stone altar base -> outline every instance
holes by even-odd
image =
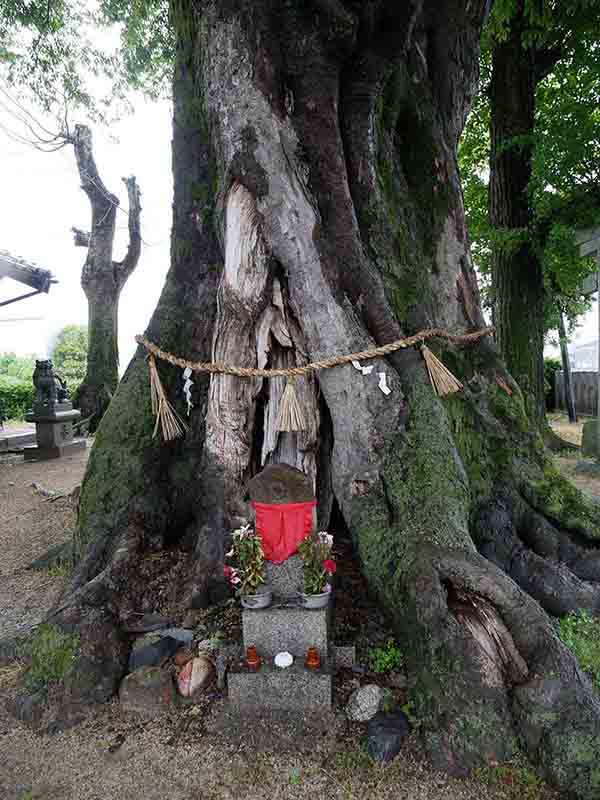
[[[328,619],[329,613],[327,608],[310,610],[301,607],[275,606],[259,610],[243,610],[242,616],[243,624],[243,639],[245,648],[255,645],[260,656],[273,656],[282,651],[288,651],[296,658],[304,659],[308,647],[316,647],[322,659],[328,652]]]
[[[25,448],[24,453],[25,460],[41,460],[58,458],[86,448],[86,440],[74,440],[73,423],[81,418],[81,412],[72,408],[71,402],[62,402],[49,406],[36,403],[32,412],[28,413],[24,418],[30,422],[35,422],[37,447],[31,447]]]
[[[259,671],[251,671],[242,664],[234,665],[228,673],[228,690],[229,700],[235,710],[242,713],[281,712],[323,712],[331,709],[332,695],[332,679],[333,667],[330,661],[322,658],[321,668],[315,670],[307,669],[304,665],[304,658],[296,659],[290,668],[282,669],[274,666],[271,661],[263,662]]]

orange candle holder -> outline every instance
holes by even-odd
[[[305,662],[305,667],[312,669],[318,669],[320,666],[320,659],[319,654],[316,647],[309,647],[306,654]]]
[[[258,670],[261,665],[261,661],[260,657],[257,652],[256,646],[252,645],[247,648],[246,653],[246,664],[249,669],[254,670]]]

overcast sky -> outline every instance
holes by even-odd
[[[71,226],[89,230],[90,210],[87,198],[81,190],[72,147],[67,147],[55,153],[43,153],[12,140],[0,129],[0,247],[52,271],[59,282],[50,292],[0,309],[0,352],[48,356],[56,333],[67,324],[87,322],[87,303],[80,285],[80,275],[86,251],[73,245]],[[144,240],[140,262],[122,292],[119,321],[120,368],[124,370],[135,348],[134,335],[143,332],[157,301],[168,268],[172,194],[171,151],[171,108],[168,102],[150,102],[138,97],[134,102],[135,113],[109,129],[94,128],[94,148],[99,171],[108,189],[120,197],[123,211],[117,213],[117,240],[115,259],[124,255],[127,239],[127,198],[120,177],[135,173],[142,192],[142,235]],[[595,302],[593,309],[583,320],[576,337],[576,342],[585,342],[597,337],[597,311]],[[28,288],[4,278],[0,283],[0,300],[25,292]],[[0,123],[9,121],[0,114]]]
[[[90,230],[90,208],[88,199],[81,189],[72,146],[53,153],[43,153],[14,141],[0,129],[0,247],[52,271],[59,283],[51,287],[49,293],[0,308],[0,351],[47,356],[57,332],[66,324],[87,324],[87,302],[80,285],[80,277],[87,250],[74,247],[71,226]],[[134,113],[109,129],[94,128],[94,150],[99,171],[107,188],[121,199],[122,211],[117,212],[116,260],[123,257],[127,242],[127,195],[120,176],[136,174],[142,195],[142,250],[139,263],[120,296],[119,339],[121,370],[125,368],[135,348],[134,335],[143,332],[157,301],[168,268],[172,194],[171,151],[171,108],[168,102],[151,103],[137,97]],[[0,283],[0,301],[26,292],[29,288],[4,278]],[[10,122],[6,116],[1,121]]]

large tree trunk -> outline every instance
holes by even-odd
[[[153,438],[145,351],[137,352],[100,426],[81,494],[80,535],[84,552],[70,588],[51,618],[57,624],[80,631],[82,654],[74,691],[81,697],[107,698],[115,689],[127,655],[119,621],[140,599],[136,562],[146,550],[174,540],[193,548],[187,580],[180,583],[181,603],[207,604],[220,596],[224,536],[245,512],[244,485],[269,460],[285,459],[313,474],[319,497],[320,524],[326,526],[335,500],[349,527],[367,579],[394,620],[415,685],[413,696],[425,744],[435,764],[460,774],[477,764],[508,758],[521,746],[549,780],[583,798],[595,798],[600,737],[600,704],[572,656],[555,637],[549,615],[599,606],[600,555],[593,544],[600,531],[600,513],[557,476],[528,420],[522,394],[487,340],[467,349],[441,344],[437,352],[465,385],[461,394],[442,400],[432,390],[418,352],[408,350],[377,361],[370,377],[343,365],[298,384],[309,424],[303,433],[278,435],[274,428],[282,388],[277,382],[217,375],[196,379],[189,432],[184,440],[162,445]],[[245,366],[292,364],[384,343],[429,325],[464,332],[484,326],[468,245],[455,152],[477,76],[478,42],[486,2],[373,3],[359,13],[357,4],[328,0],[283,4],[178,0],[171,10],[178,36],[174,128],[175,209],[171,271],[146,335],[165,349],[196,360],[223,360]],[[171,398],[184,414],[182,373],[163,362],[158,366]],[[378,389],[376,373],[384,372],[393,391],[388,397]]]
[[[542,427],[545,419],[543,367],[544,311],[544,282],[541,261],[532,240],[534,218],[530,190],[534,146],[535,98],[538,73],[535,46],[526,44],[528,17],[525,0],[518,0],[506,38],[494,42],[492,48],[492,72],[490,90],[490,136],[491,144],[489,198],[490,221],[498,235],[493,251],[492,270],[494,301],[494,320],[497,330],[497,342],[508,369],[519,384],[524,395],[528,412],[534,424]]]
[[[129,207],[128,217],[129,243],[127,254],[121,262],[114,261],[113,256],[116,216],[119,205],[119,199],[106,189],[98,172],[93,153],[91,129],[84,125],[77,125],[71,140],[73,144],[82,186],[89,199],[92,212],[92,222],[90,234],[74,229],[76,246],[87,246],[88,252],[82,273],[81,282],[88,301],[88,347],[86,375],[77,392],[76,403],[84,419],[89,419],[90,431],[96,429],[118,385],[118,311],[120,292],[139,261],[141,249],[140,216],[140,194],[135,177],[123,178],[128,193]]]

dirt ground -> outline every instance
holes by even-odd
[[[55,496],[69,493],[81,482],[89,451],[85,450],[64,458],[45,462],[25,462],[22,456],[0,456],[0,551],[2,555],[0,562],[0,639],[25,633],[34,625],[38,624],[63,584],[64,576],[25,569],[27,565],[52,545],[68,541],[72,536],[74,529],[74,513],[70,500],[66,497]]]
[[[561,472],[573,482],[579,489],[595,499],[600,501],[600,478],[594,476],[576,472],[577,465],[581,460],[590,461],[589,457],[584,457],[580,451],[575,451],[565,453],[555,457]],[[548,418],[554,431],[563,439],[568,442],[581,446],[583,425],[587,418],[580,417],[578,423],[570,423],[564,414],[553,414]]]
[[[16,694],[23,667],[15,662],[0,669],[0,800],[159,800],[225,800],[243,798],[293,800],[297,798],[360,798],[364,800],[508,800],[555,800],[557,796],[517,765],[483,771],[465,780],[432,771],[424,758],[417,735],[412,735],[395,760],[385,767],[373,765],[363,746],[366,725],[348,722],[342,710],[346,690],[372,680],[347,673],[344,687],[336,680],[334,713],[323,718],[284,723],[271,720],[242,721],[230,716],[225,698],[213,691],[202,705],[175,708],[162,718],[148,722],[122,713],[118,701],[85,712],[83,723],[69,730],[35,732],[15,720],[6,709],[6,702]],[[27,570],[27,565],[51,545],[67,541],[74,529],[75,511],[68,497],[45,497],[49,490],[65,496],[82,480],[88,453],[82,453],[56,462],[24,463],[21,456],[0,456],[0,547],[0,639],[23,634],[40,622],[63,585],[65,575]],[[345,610],[361,607],[361,600],[347,590],[348,598],[341,597],[336,613],[346,625]],[[366,600],[361,608],[370,617],[359,622],[367,630],[372,624],[374,615]]]

